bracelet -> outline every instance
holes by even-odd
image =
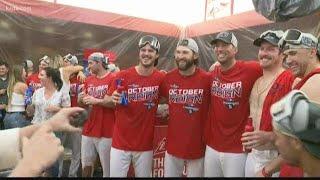
[[[264,166],[261,172],[264,177],[271,177],[271,175],[267,173],[266,174],[265,168]]]

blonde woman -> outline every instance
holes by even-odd
[[[7,111],[6,115],[4,119],[4,123],[5,129],[9,129],[13,128],[22,127],[29,125],[30,125],[30,121],[26,120],[25,111],[25,105],[24,100],[25,92],[27,88],[25,81],[26,74],[25,70],[22,65],[14,65],[10,73],[7,93],[8,97],[8,102]]]

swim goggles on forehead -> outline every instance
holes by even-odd
[[[145,36],[141,38],[138,45],[139,45],[139,48],[141,48],[145,46],[147,44],[148,44],[153,48],[159,52],[160,48],[160,44],[158,40],[153,36]]]
[[[314,139],[308,137],[308,133],[312,132],[313,136],[315,131],[318,134],[320,134],[320,108],[317,104],[310,102],[305,94],[301,91],[297,90],[293,90],[287,95],[279,101],[272,105],[270,109],[271,114],[274,122],[284,128],[286,132],[288,132],[301,138],[305,137],[309,141],[320,142],[320,138],[312,140]]]
[[[279,43],[280,48],[285,48],[286,44],[297,45],[304,45],[311,48],[317,48],[318,40],[317,38],[312,35],[308,33],[304,33],[296,29],[290,29],[286,31],[283,36]]]

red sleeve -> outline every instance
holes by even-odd
[[[31,75],[27,77],[26,82],[27,86],[29,86],[30,82],[30,78],[33,76]]]
[[[262,67],[261,67],[259,62],[257,61],[249,61],[248,64],[249,62],[250,70],[251,68],[256,75],[257,76],[259,77],[263,75],[263,72]]]
[[[206,73],[207,82],[206,80],[207,84],[208,92],[207,98],[208,96],[208,103],[210,107],[211,101],[211,73],[207,72]]]
[[[86,95],[87,93],[88,84],[87,83],[89,79],[90,81],[90,76],[86,78],[83,84],[83,88],[82,93],[83,91]]]
[[[163,79],[163,80],[160,85],[160,89],[159,87],[160,91],[160,97],[163,97],[168,98],[168,94],[167,90],[168,92],[167,85],[169,83],[166,83],[166,75]]]

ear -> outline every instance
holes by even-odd
[[[313,48],[312,48],[310,52],[312,56],[316,56],[317,54],[317,49]]]
[[[155,59],[159,58],[159,52],[158,54],[157,52],[156,57]]]
[[[234,45],[230,45],[234,48],[235,52],[236,55],[238,52],[238,48],[233,46]]]
[[[198,53],[194,53],[193,55],[193,59],[198,59],[199,58],[199,54]]]

